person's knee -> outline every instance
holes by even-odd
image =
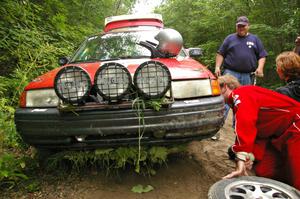
[[[291,184],[291,185],[299,190],[300,190],[300,179],[298,178],[296,179],[294,179]]]
[[[268,178],[272,178],[273,179],[277,177],[276,174],[276,172],[274,168],[269,165],[260,164],[258,163],[259,164],[255,165],[254,169],[257,176]]]

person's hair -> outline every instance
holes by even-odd
[[[225,75],[219,77],[218,80],[221,88],[225,86],[226,84],[231,90],[235,90],[233,89],[240,87],[241,85],[236,77],[233,76],[229,74],[225,74]]]
[[[278,55],[276,59],[276,66],[281,69],[282,72],[285,77],[287,77],[287,79],[296,79],[300,77],[300,56],[294,52],[290,51],[286,51],[288,52],[284,52]]]

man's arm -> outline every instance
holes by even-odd
[[[224,58],[221,54],[217,53],[216,55],[216,59],[215,63],[216,61],[215,68],[215,75],[217,76],[221,76],[221,66],[223,62]]]
[[[295,41],[295,45],[294,52],[298,54],[299,56],[300,54],[300,36],[298,36]]]
[[[235,115],[236,121],[235,129],[236,137],[235,143],[232,148],[232,150],[235,154],[236,160],[236,170],[227,175],[222,178],[227,179],[238,176],[248,175],[247,171],[252,169],[253,162],[255,158],[253,152],[254,145],[257,132],[256,124],[257,122],[257,117],[259,109],[259,105],[256,102],[256,98],[253,98],[253,93],[249,92],[252,90],[247,90],[242,92],[236,90],[233,96],[233,107]]]
[[[266,59],[267,54],[268,55],[261,41],[258,37],[256,37],[257,41],[257,47],[258,53],[257,51],[258,66],[255,72],[255,75],[259,77],[263,77],[264,75],[263,71]]]
[[[264,75],[263,71],[266,59],[266,57],[263,57],[259,59],[258,62],[258,66],[255,72],[255,75],[259,77],[263,77]]]
[[[225,179],[229,179],[234,177],[243,176],[248,176],[248,174],[247,170],[251,170],[253,162],[248,162],[240,160],[237,160],[236,163],[236,170],[227,175],[222,178]],[[246,166],[250,164],[251,164],[251,168]]]

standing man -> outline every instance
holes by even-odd
[[[230,106],[235,114],[236,120],[235,130],[236,138],[235,144],[231,147],[236,159],[236,170],[224,177],[225,179],[244,175],[248,175],[247,170],[252,168],[253,164],[256,175],[285,182],[300,190],[300,103],[291,98],[273,91],[257,86],[241,86],[235,77],[228,74],[223,76],[219,77],[221,92],[224,98],[226,104]]]
[[[256,76],[261,77],[264,75],[263,70],[267,54],[260,39],[256,36],[248,32],[249,30],[249,21],[246,16],[242,16],[237,18],[236,25],[236,33],[231,34],[225,38],[217,53],[216,57],[215,72],[216,76],[221,76],[221,65],[224,69],[224,74],[230,74],[236,77],[242,85],[247,85],[252,84],[251,77],[251,73],[255,73]]]
[[[224,69],[224,74],[230,74],[237,78],[239,82],[243,85],[249,85],[254,84],[254,75],[260,77],[264,76],[263,70],[267,54],[260,39],[255,35],[249,33],[249,19],[245,16],[241,16],[237,18],[236,25],[236,33],[231,34],[226,37],[219,49],[216,56],[215,70],[215,74],[217,77],[221,75],[221,65]],[[225,104],[225,110],[224,115],[226,120],[228,113],[230,108]],[[218,140],[220,137],[219,132],[211,138],[214,140]],[[233,117],[233,127],[235,122]]]

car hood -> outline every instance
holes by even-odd
[[[25,90],[37,89],[46,88],[54,88],[54,80],[56,75],[60,70],[62,68],[66,66],[79,66],[84,69],[88,73],[90,77],[92,82],[94,81],[94,76],[96,72],[101,65],[105,63],[114,62],[121,64],[127,68],[131,74],[133,76],[138,66],[144,62],[149,61],[158,61],[162,63],[167,66],[171,74],[172,80],[193,79],[200,79],[198,78],[204,79],[208,78],[215,79],[214,75],[204,66],[194,60],[189,58],[181,60],[174,58],[159,58],[155,59],[129,59],[109,61],[102,62],[84,63],[78,63],[68,64],[64,66],[57,68],[42,75],[38,77],[31,82],[26,86]]]

